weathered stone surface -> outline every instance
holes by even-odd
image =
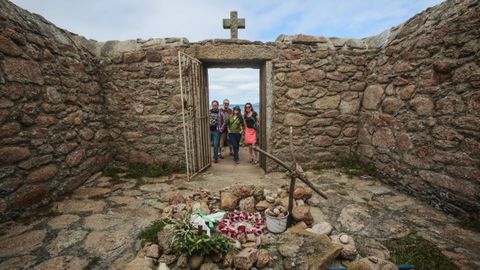
[[[81,269],[85,268],[88,264],[89,263],[87,259],[77,257],[69,256],[58,256],[60,257],[55,257],[48,260],[34,267],[35,270],[41,270],[62,269]]]
[[[43,186],[39,185],[41,186],[28,186],[24,188],[23,187],[19,189],[15,195],[17,195],[16,196],[13,203],[15,207],[20,209],[27,208],[41,202],[45,199],[48,198],[49,192],[47,188]]]
[[[343,208],[338,219],[342,226],[342,229],[346,230],[350,232],[355,232],[359,231],[365,227],[369,222],[371,217],[368,212],[367,208],[359,205],[351,204]]]
[[[383,88],[379,85],[369,85],[365,90],[365,91],[362,104],[364,109],[365,108],[371,110],[377,109],[378,106],[384,93],[384,92]]]
[[[106,203],[102,201],[84,200],[66,200],[55,204],[55,208],[56,210],[62,213],[72,213],[89,212],[93,212],[97,213],[102,211],[106,204]]]
[[[153,258],[145,257],[143,258],[135,258],[134,260],[130,262],[126,265],[125,270],[150,270],[153,268],[154,264]]]
[[[171,254],[173,250],[172,243],[174,236],[172,231],[168,226],[166,227],[165,227],[160,231],[157,234],[159,248],[162,252],[164,254]]]
[[[127,246],[131,244],[134,240],[131,238],[133,226],[132,224],[125,224],[124,226],[118,227],[118,230],[100,232],[98,231],[94,231],[88,234],[84,242],[84,248],[91,253],[104,258],[120,252]]]
[[[308,225],[310,225],[314,222],[313,217],[310,211],[310,207],[308,206],[294,206],[292,210],[292,216],[296,222],[304,222]]]
[[[108,229],[109,228],[118,225],[122,223],[121,219],[111,215],[97,214],[93,214],[93,215],[86,217],[84,221],[85,227],[88,229],[99,231]]]
[[[44,83],[44,79],[42,75],[40,65],[36,61],[26,60],[20,59],[8,58],[3,60],[3,69],[6,75],[6,80],[23,83],[33,83],[43,85]]]
[[[221,209],[229,211],[234,210],[237,206],[238,199],[236,196],[229,192],[222,192],[221,194],[221,198],[220,205]]]
[[[357,100],[345,101],[347,100],[342,100],[339,107],[341,113],[344,114],[355,114],[359,111],[360,105],[360,100],[356,99]]]
[[[22,54],[22,50],[13,42],[8,38],[1,36],[0,37],[0,52],[1,52],[7,55],[14,56],[18,56]]]
[[[307,200],[313,196],[311,195],[313,195],[311,190],[307,188],[299,186],[295,188],[293,196],[295,200],[302,199]]]
[[[29,255],[23,255],[25,256],[20,256],[11,258],[4,261],[0,263],[0,269],[20,269],[28,265],[32,265],[37,257]]]
[[[38,166],[50,163],[53,159],[53,156],[51,155],[45,155],[43,156],[33,157],[18,164],[18,168],[19,167],[23,169],[28,170]]]
[[[268,266],[272,260],[271,256],[269,254],[268,250],[264,249],[259,249],[256,254],[257,258],[256,264],[255,264],[258,269],[262,269]]]
[[[312,232],[319,234],[323,234],[328,235],[332,232],[333,228],[333,227],[330,223],[323,221],[325,222],[321,222],[314,225],[312,227],[309,231]]]
[[[392,263],[376,257],[371,256],[369,257],[360,259],[360,260],[355,261],[349,265],[349,269],[354,270],[372,270],[376,269],[383,270],[398,270],[398,268]]]
[[[195,256],[190,256],[188,259],[188,265],[190,269],[199,269],[201,266],[205,258],[204,259],[204,256],[193,255]]]
[[[335,243],[339,244],[343,248],[340,254],[340,257],[344,259],[351,260],[355,259],[356,255],[358,254],[354,240],[351,236],[344,234],[338,234],[340,235],[336,235],[329,237],[331,238],[333,243]]]
[[[325,270],[329,268],[333,261],[339,254],[342,248],[339,245],[332,243],[330,239],[325,235],[321,235],[309,232],[302,229],[294,228],[290,229],[279,237],[279,242],[283,244],[278,245],[278,250],[281,255],[287,258],[296,258],[301,257],[302,265],[299,267],[307,269],[320,269]]]
[[[316,109],[322,110],[333,109],[337,108],[340,102],[340,96],[336,95],[332,96],[326,96],[319,99],[313,104],[313,107]]]
[[[27,181],[31,183],[37,182],[41,182],[46,181],[52,178],[56,175],[58,170],[56,165],[48,165],[47,166],[41,167],[32,171],[27,177]]]
[[[87,232],[86,231],[78,230],[61,230],[55,239],[51,241],[49,245],[47,246],[47,250],[51,256],[55,256],[57,255],[64,250],[67,249],[73,245],[74,245],[83,240],[87,234]]]
[[[323,80],[325,77],[326,76],[324,71],[317,69],[312,69],[305,72],[305,80],[311,82],[315,82]]]
[[[47,233],[47,230],[32,230],[19,235],[4,239],[0,242],[0,257],[7,257],[17,255],[15,256],[21,255],[25,255],[42,246]]]
[[[394,147],[396,143],[395,138],[392,131],[391,130],[387,128],[383,128],[374,133],[372,139],[372,144],[379,147],[388,148]]]
[[[85,150],[84,148],[80,148],[76,150],[68,155],[66,159],[66,163],[71,167],[74,167],[80,164],[85,157]]]
[[[256,204],[255,209],[258,211],[263,211],[271,206],[271,203],[267,202],[269,201],[263,200]]]
[[[6,137],[10,137],[14,135],[19,133],[21,129],[21,126],[17,123],[15,123],[11,122],[13,123],[8,123],[0,127],[0,138]]]
[[[323,147],[325,146],[329,146],[333,144],[333,138],[332,138],[328,136],[319,136],[315,138],[312,143],[313,143],[314,146],[319,146]]]
[[[238,205],[240,210],[252,213],[256,212],[255,207],[255,200],[253,196],[243,199],[240,200]]]
[[[145,256],[153,258],[158,258],[160,255],[159,250],[159,246],[157,244],[153,244],[149,246],[148,246],[145,251]]]
[[[420,177],[429,183],[454,192],[459,192],[465,196],[467,196],[470,198],[474,198],[478,191],[478,188],[473,184],[469,182],[460,180],[461,179],[455,179],[447,175],[430,171],[421,170],[419,173]]]
[[[67,215],[62,215],[52,218],[48,223],[49,227],[53,229],[63,229],[67,228],[72,224],[80,220],[80,217],[76,215],[65,214]]]
[[[306,116],[296,113],[290,113],[286,115],[284,121],[284,125],[288,126],[292,126],[296,127],[305,125],[308,119]]]
[[[257,249],[251,248],[246,248],[242,250],[234,257],[234,262],[235,268],[242,269],[251,269],[251,268],[255,263],[257,259],[256,252],[257,254]]]
[[[424,116],[429,115],[431,114],[434,107],[434,105],[431,99],[426,97],[416,97],[410,101],[410,104],[417,113],[419,115]]]
[[[31,154],[28,148],[23,147],[9,146],[8,147],[4,147],[0,148],[0,159],[1,163],[6,164],[12,164],[18,161],[23,160],[29,157]]]
[[[365,89],[366,85],[366,83],[364,82],[357,82],[359,83],[355,83],[350,86],[350,90],[353,91],[363,91]]]
[[[299,72],[294,72],[287,74],[286,86],[293,88],[299,88],[304,86],[305,84],[305,80],[301,73]]]
[[[386,98],[385,98],[382,104],[382,110],[384,113],[393,114],[397,113],[398,111],[404,104],[401,100],[394,98],[388,97]]]

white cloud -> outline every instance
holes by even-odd
[[[302,33],[316,35],[348,37],[363,37],[379,33],[386,29],[399,24],[428,7],[440,3],[441,0],[408,1],[402,0],[374,0],[370,1],[358,0],[264,0],[260,1],[252,0],[233,1],[215,0],[139,0],[135,1],[123,0],[90,0],[76,1],[54,0],[12,0],[16,4],[33,12],[38,13],[59,26],[81,35],[101,41],[133,39],[138,38],[185,37],[192,41],[197,41],[214,38],[229,38],[229,31],[222,29],[222,19],[228,17],[231,10],[237,10],[240,18],[246,18],[247,29],[239,30],[239,37],[252,40],[271,41],[281,34],[291,34]]]
[[[259,73],[258,69],[250,69],[245,68],[241,69],[209,69],[209,94],[210,100],[216,100],[221,101],[226,98],[229,99],[232,104],[243,104],[247,102],[255,103],[259,101]]]
[[[60,27],[83,36],[101,41],[110,40],[121,40],[141,38],[185,37],[192,42],[215,38],[229,38],[229,31],[222,29],[222,18],[228,18],[231,10],[237,10],[239,17],[246,19],[246,29],[239,29],[239,38],[253,40],[272,41],[281,34],[295,34],[300,33],[330,37],[349,37],[360,38],[377,34],[388,28],[398,25],[430,6],[440,3],[442,0],[424,0],[420,1],[394,0],[266,0],[259,1],[255,0],[230,1],[220,0],[139,0],[135,1],[125,0],[90,0],[76,1],[54,0],[11,0],[16,4],[33,12],[40,14]],[[233,103],[258,102],[259,94],[259,71],[254,69],[209,69],[210,99],[230,98]]]

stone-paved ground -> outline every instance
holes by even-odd
[[[136,255],[141,243],[135,238],[139,231],[161,215],[162,209],[167,206],[166,193],[175,190],[187,194],[207,187],[213,192],[237,182],[232,178],[219,178],[210,173],[205,173],[192,182],[184,182],[184,175],[174,175],[162,178],[137,180],[127,179],[115,181],[107,177],[100,177],[91,181],[64,200],[53,204],[49,209],[39,212],[28,220],[0,224],[0,269],[82,269],[91,262],[96,262],[94,269],[123,269]],[[330,195],[328,201],[315,197],[309,203],[318,203],[318,207],[312,207],[311,211],[316,222],[324,220],[329,221],[338,231],[347,232],[354,236],[361,253],[370,255],[385,256],[389,252],[381,245],[385,240],[398,238],[414,232],[435,243],[462,269],[478,269],[480,265],[480,234],[459,228],[455,220],[413,198],[396,192],[392,188],[372,179],[350,178],[331,169],[318,174],[307,172],[308,177]],[[259,183],[271,189],[288,182],[283,173],[271,173],[253,178],[244,178],[244,184]]]

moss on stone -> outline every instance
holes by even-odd
[[[433,269],[440,270],[454,270],[459,268],[449,260],[446,256],[442,254],[441,250],[434,244],[421,237],[414,235],[410,235],[403,238],[392,241],[386,244],[391,253],[391,260],[396,264],[405,264],[414,265],[416,270],[429,270]]]

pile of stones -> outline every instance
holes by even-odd
[[[145,243],[135,259],[127,265],[127,269],[225,269],[229,268],[244,269],[273,267],[286,269],[305,268],[326,269],[335,263],[356,270],[389,270],[398,269],[392,263],[376,257],[361,258],[357,251],[356,245],[352,236],[338,231],[327,221],[321,221],[316,224],[310,211],[310,205],[316,205],[320,203],[306,187],[298,186],[294,191],[294,206],[292,212],[292,216],[296,224],[283,233],[277,234],[268,233],[264,235],[256,236],[252,234],[240,234],[234,248],[223,255],[199,256],[175,255],[172,247],[173,233],[167,229],[159,230],[157,243]],[[178,192],[172,192],[167,195],[169,206],[164,209],[162,217],[177,219],[200,209],[205,214],[215,213],[222,210],[231,211],[236,210],[245,211],[250,213],[270,211],[280,212],[277,215],[284,214],[288,206],[288,185],[283,186],[274,192],[259,186],[240,185],[225,188],[217,194],[213,194],[207,190],[185,196]]]

